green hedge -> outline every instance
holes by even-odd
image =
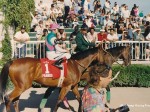
[[[114,80],[111,84],[111,86],[116,87],[150,87],[150,65],[131,65],[127,67],[122,68],[124,67],[118,66],[113,66],[113,77],[119,70],[120,72],[120,73],[117,78],[117,79]],[[81,81],[79,84],[79,86],[85,86],[87,84],[86,81]],[[37,83],[33,82],[33,87],[41,87],[41,85]],[[10,83],[9,81],[8,86],[11,90],[12,88],[13,87],[11,82]]]
[[[119,71],[121,71],[118,77],[115,81],[113,81],[111,85],[117,87],[115,86],[120,87],[150,87],[150,65],[130,65],[130,66],[123,68],[119,66],[114,66],[113,69],[113,75],[117,73],[117,71],[121,70]]]

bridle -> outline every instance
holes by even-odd
[[[116,60],[122,55],[121,53],[118,57],[117,55],[117,57],[115,60],[114,55],[113,57],[111,53],[110,53],[102,47],[104,51],[110,55],[114,61],[115,62],[122,67],[125,67]]]
[[[80,63],[76,60],[74,60],[75,62],[83,68],[85,69],[82,71],[82,75],[83,75],[85,71],[89,68],[90,65],[96,57],[97,57],[98,53],[96,53],[89,64],[85,67],[85,66]]]

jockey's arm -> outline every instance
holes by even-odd
[[[55,46],[56,52],[67,53],[69,51],[65,49],[64,49],[59,46],[59,44],[58,44],[56,45]]]

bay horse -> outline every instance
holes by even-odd
[[[41,84],[49,87],[52,89],[56,88],[58,84],[59,79],[47,78],[42,77],[42,72],[40,59],[30,58],[22,58],[14,60],[13,60],[6,63],[2,69],[0,77],[0,100],[4,101],[6,106],[6,111],[8,112],[12,111],[10,109],[10,105],[12,101],[16,112],[19,112],[19,108],[18,106],[19,102],[19,98],[21,94],[32,86],[32,82],[34,81]],[[106,54],[106,52],[102,49],[102,45],[98,45],[100,46],[90,49],[86,50],[86,51],[75,54],[72,58],[68,60],[67,65],[68,65],[67,70],[67,76],[65,77],[61,87],[61,90],[56,105],[54,109],[54,112],[56,112],[58,108],[60,103],[64,98],[68,92],[72,89],[73,92],[77,98],[77,99],[80,103],[80,95],[78,89],[78,84],[83,71],[90,65],[92,61],[97,60],[98,60],[101,62],[103,62],[104,54]],[[14,90],[8,95],[6,95],[6,87],[8,80],[8,75],[14,85]]]
[[[122,59],[123,61],[123,65],[126,66],[130,65],[131,63],[131,46],[116,46],[118,47],[114,47],[106,50],[105,54],[104,52],[103,62],[100,63],[103,63],[104,63],[111,67],[113,63],[118,61],[118,59]],[[40,110],[41,110],[45,107],[47,100],[50,95],[50,94],[53,90],[50,88],[48,88],[45,93],[42,99],[40,106]],[[94,60],[88,68],[83,72],[82,73],[80,80],[84,80],[88,81],[89,79],[89,70],[87,70],[91,68],[89,67],[92,66],[96,64],[97,63],[99,63],[98,61]],[[109,91],[110,91],[109,85],[106,89]],[[67,101],[69,108],[73,108],[69,105],[68,101]],[[75,57],[79,54],[75,54],[77,55],[73,55],[73,57]],[[67,100],[66,97],[65,100]]]
[[[107,54],[107,57],[105,54],[104,57],[105,55],[103,62],[104,60],[104,64],[105,63],[109,66],[111,67],[114,62],[115,62],[120,65],[123,66],[127,66],[131,64],[131,46],[127,45],[128,46],[119,46],[108,49],[106,49],[106,52],[110,54],[109,58]],[[82,73],[81,80],[85,80],[86,79],[87,80],[89,76],[88,73],[88,69],[83,75]],[[117,61],[119,60],[117,59],[122,59],[123,60],[123,64],[119,64]],[[94,61],[90,64],[92,65],[92,63],[96,63]]]

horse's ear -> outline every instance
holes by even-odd
[[[103,50],[103,44],[101,42],[98,46],[99,50]]]
[[[100,50],[104,50],[103,43],[105,42],[101,41],[101,43],[99,43],[98,47]]]
[[[133,44],[127,44],[127,46],[126,44],[127,48],[131,49]]]
[[[133,44],[128,44],[125,46],[132,47]]]

